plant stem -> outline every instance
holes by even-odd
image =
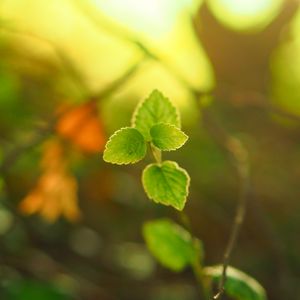
[[[192,266],[193,273],[196,279],[200,295],[205,299],[209,299],[209,295],[206,287],[205,286],[202,269],[202,263],[203,259],[202,254],[202,250],[199,246],[199,242],[195,237],[194,240],[194,248],[198,250],[197,253],[198,254],[196,259]],[[192,236],[195,236],[193,232],[189,216],[183,211],[180,211],[179,214],[180,219],[184,227],[190,232]]]
[[[245,217],[247,204],[248,199],[250,195],[250,165],[248,157],[248,153],[246,149],[239,139],[236,138],[227,133],[214,119],[208,109],[202,109],[203,119],[204,123],[211,134],[216,140],[229,154],[233,164],[236,168],[240,189],[236,211],[231,231],[229,237],[227,245],[226,245],[223,257],[223,264],[222,275],[218,285],[218,291],[213,297],[214,300],[219,299],[223,294],[226,281],[226,273],[230,260],[233,249],[237,241],[238,236]]]
[[[162,160],[162,156],[161,151],[157,148],[151,143],[150,142],[150,146],[151,152],[155,160],[158,164],[161,164]]]
[[[202,268],[200,261],[200,257],[198,257],[194,264],[193,263],[192,268],[193,272],[198,284],[198,287],[201,297],[202,295],[204,299],[209,299],[209,296],[206,288],[204,283],[204,279],[203,275]]]
[[[204,300],[209,299],[206,288],[205,288],[204,284],[202,268],[201,261],[202,259],[201,254],[201,250],[199,247],[198,240],[194,238],[194,248],[198,250],[197,253],[197,257],[195,261],[192,265],[193,274],[194,274],[200,294],[203,298]],[[190,220],[188,216],[185,212],[181,211],[180,210],[179,215],[179,216],[183,225],[190,233],[193,236]],[[159,164],[162,162],[161,151],[157,148],[151,143],[150,144],[150,148],[153,156],[156,162]]]

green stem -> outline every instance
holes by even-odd
[[[194,244],[196,249],[200,250],[196,252],[198,253],[198,255],[196,260],[195,261],[192,265],[192,269],[197,282],[197,285],[199,289],[200,294],[203,298],[204,300],[209,299],[209,296],[206,288],[205,287],[203,275],[201,262],[202,258],[200,254],[201,252],[197,243],[197,241],[195,238]],[[188,216],[185,212],[181,211],[180,213],[179,211],[179,216],[184,226],[193,236],[190,220]],[[150,144],[150,148],[153,156],[155,160],[158,164],[161,164],[162,160],[162,158],[161,151],[157,148],[151,143]]]
[[[204,282],[204,278],[202,270],[201,261],[200,263],[200,258],[199,256],[193,265],[192,264],[192,269],[195,277],[197,281],[199,290],[201,295],[204,298],[202,299],[208,300],[209,298],[209,294]]]
[[[153,156],[155,160],[158,164],[161,164],[162,160],[162,156],[161,151],[157,148],[151,143],[150,144],[150,148]]]
[[[197,252],[198,254],[196,259],[192,266],[193,273],[196,279],[200,295],[206,300],[209,299],[209,294],[207,289],[205,285],[202,268],[202,263],[203,257],[200,256],[202,252],[197,241],[197,239],[194,239],[194,248],[198,250]],[[181,211],[180,213],[179,211],[179,216],[184,227],[194,236],[189,216],[183,211]]]

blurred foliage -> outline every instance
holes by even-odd
[[[194,246],[194,242],[189,232],[175,223],[167,219],[158,219],[160,220],[150,221],[144,224],[143,229],[143,234],[149,249],[162,265],[174,271],[180,271],[189,265],[193,265],[199,256],[203,257],[203,253],[197,253],[197,252]],[[199,246],[197,250],[202,249]]]
[[[251,32],[260,30],[269,24],[277,15],[283,3],[283,0],[246,0],[242,1],[236,0],[207,0],[208,4],[212,12],[217,19],[226,26],[241,31]]]
[[[20,300],[37,300],[41,299],[50,300],[59,300],[72,299],[67,297],[61,293],[56,289],[50,285],[42,282],[28,281],[21,281],[19,282],[15,282],[7,286],[5,289],[4,295],[5,299]]]
[[[298,11],[293,18],[288,28],[282,38],[284,42],[274,53],[272,59],[272,67],[273,83],[271,87],[271,93],[274,103],[288,112],[298,115],[300,114],[300,103],[299,99],[300,95],[300,90],[299,86],[300,82],[300,62],[298,54],[300,50],[300,14]]]
[[[170,209],[148,202],[140,184],[140,172],[151,159],[148,155],[140,165],[115,168],[102,161],[102,151],[108,136],[120,127],[129,125],[134,106],[154,89],[159,89],[174,102],[181,112],[183,129],[190,138],[183,149],[168,153],[168,159],[177,161],[187,169],[191,177],[191,191],[185,214],[190,216],[193,232],[205,245],[205,265],[220,263],[230,230],[240,187],[235,168],[218,137],[219,129],[240,140],[248,151],[251,168],[251,195],[246,220],[230,263],[257,279],[265,289],[269,300],[292,299],[300,294],[299,191],[300,165],[299,123],[300,117],[300,17],[299,2],[291,0],[205,0],[201,1],[139,0],[86,1],[82,0],[1,0],[0,5],[0,299],[9,300],[61,299],[106,300],[122,299],[189,300],[200,299],[191,268],[175,275],[157,264],[143,242],[142,223],[157,218],[178,218]],[[201,110],[210,112],[218,125],[216,129]]]

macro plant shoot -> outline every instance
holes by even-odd
[[[300,173],[300,2],[292,0],[23,0],[0,0],[0,300],[281,300],[300,299],[299,189]]]

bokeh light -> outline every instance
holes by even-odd
[[[217,19],[223,24],[235,30],[248,31],[256,31],[261,29],[268,25],[277,15],[284,0],[206,0],[212,12]]]
[[[91,2],[99,9],[99,13],[105,14],[111,17],[120,25],[122,25],[132,30],[132,31],[145,34],[154,38],[159,38],[165,35],[173,29],[174,24],[183,13],[183,11],[188,11],[192,12],[195,8],[200,6],[201,0],[179,0],[175,1],[171,0],[112,0],[108,1],[102,0],[92,0]]]
[[[284,41],[274,52],[270,63],[272,74],[272,84],[270,87],[270,98],[273,105],[293,114],[300,115],[300,59],[299,55],[300,51],[300,11],[297,12],[290,25],[286,30],[282,40]]]

